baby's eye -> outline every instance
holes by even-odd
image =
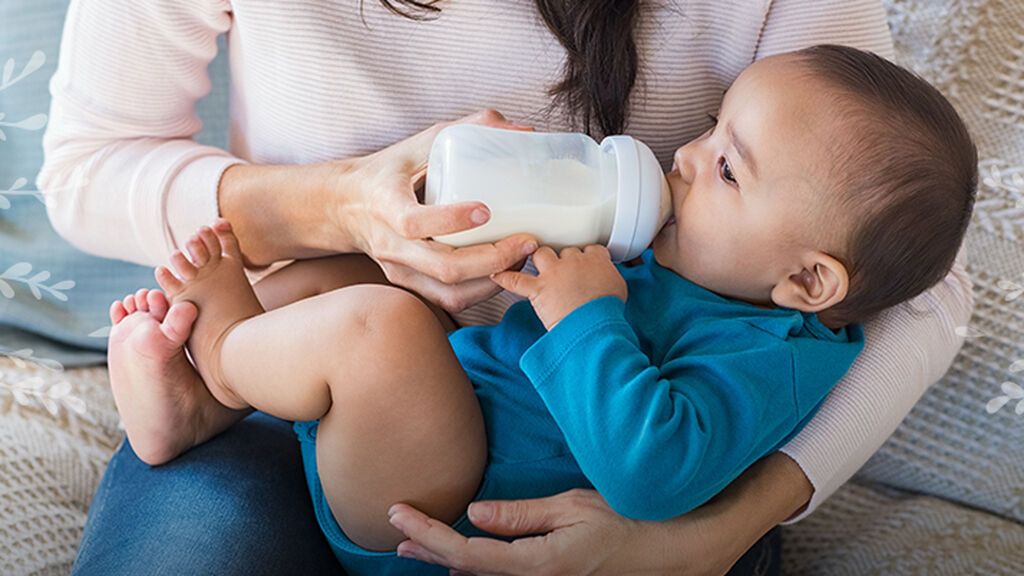
[[[723,157],[719,159],[719,170],[722,177],[725,181],[735,184],[737,183],[731,168],[727,160]]]

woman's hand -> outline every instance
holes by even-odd
[[[399,544],[397,553],[451,568],[453,574],[468,572],[479,576],[564,574],[585,575],[656,574],[707,576],[721,576],[772,527],[791,517],[808,502],[814,489],[796,462],[782,452],[776,452],[754,463],[722,492],[702,506],[682,516],[662,522],[633,521],[614,513],[596,491],[578,489],[546,498],[527,500],[473,502],[468,509],[469,519],[477,527],[493,534],[522,537],[511,542],[481,537],[466,538],[441,521],[432,519],[406,504],[394,504],[389,511],[390,522],[410,539]]]
[[[588,245],[583,250],[573,247],[565,247],[557,255],[551,247],[543,246],[534,253],[532,258],[539,275],[533,276],[525,273],[508,271],[492,274],[492,279],[502,288],[529,299],[538,317],[548,330],[552,329],[558,322],[574,310],[592,300],[611,295],[627,301],[627,284],[611,261],[609,251],[602,245]]]
[[[457,312],[500,291],[499,287],[487,276],[519,264],[536,249],[536,242],[527,234],[514,235],[497,242],[457,248],[433,241],[428,238],[470,229],[485,223],[490,216],[485,204],[476,201],[440,206],[424,206],[417,201],[416,191],[424,182],[430,148],[438,132],[448,125],[464,122],[511,129],[530,129],[509,123],[498,111],[485,110],[454,122],[440,123],[374,154],[338,164],[337,176],[327,190],[324,205],[330,219],[335,222],[334,229],[348,236],[338,244],[350,244],[370,257],[380,265],[389,281],[415,291],[450,312]]]
[[[363,252],[379,263],[390,282],[412,289],[450,312],[456,312],[501,291],[488,275],[513,267],[536,249],[536,242],[526,234],[512,236],[492,244],[455,248],[427,239],[472,228],[488,220],[487,208],[479,201],[440,206],[422,206],[415,193],[424,180],[430,148],[437,133],[448,125],[463,122],[527,131],[531,128],[511,124],[497,111],[486,110],[452,122],[440,123],[376,153],[365,156],[315,164],[277,166],[240,164],[229,167],[222,176],[217,198],[220,215],[230,221],[238,237],[245,265],[254,269],[280,260],[313,258],[342,253]]]
[[[540,536],[521,538],[510,543],[490,538],[465,538],[443,522],[430,518],[406,504],[397,504],[389,510],[390,522],[410,538],[398,546],[398,555],[452,568],[452,573],[468,572],[476,575],[611,574],[636,573],[633,557],[649,550],[650,539],[657,530],[656,524],[629,520],[614,513],[596,491],[577,489],[546,498],[530,500],[478,502],[469,507],[470,520],[478,527],[500,535],[544,534]]]

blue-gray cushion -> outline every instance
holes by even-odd
[[[59,237],[50,226],[41,196],[34,192],[34,182],[43,161],[41,142],[50,101],[49,78],[55,73],[67,0],[4,0],[0,5],[0,127],[0,253],[0,352],[32,348],[34,357],[49,358],[68,366],[103,362],[105,358],[108,308],[111,301],[139,288],[156,286],[150,268],[84,254]],[[212,92],[199,105],[205,128],[197,140],[220,147],[226,145],[227,70],[223,40],[219,57],[211,64]]]

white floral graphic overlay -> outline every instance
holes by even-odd
[[[51,381],[42,376],[24,377],[23,373],[0,370],[0,392],[4,392],[12,396],[18,405],[26,407],[42,407],[54,417],[59,416],[62,408],[79,415],[84,415],[86,411],[86,402],[73,394],[71,384],[65,379]],[[10,358],[18,369],[23,370],[32,365],[56,374],[62,373],[65,367],[59,362],[52,359],[35,356],[33,349],[1,350],[0,355]]]
[[[15,61],[13,57],[7,59],[0,74],[0,92],[16,84],[42,67],[46,60],[45,53],[37,50],[32,55],[19,74],[14,77]],[[0,110],[0,141],[7,141],[7,135],[3,129],[5,127],[31,131],[41,129],[46,125],[47,115],[42,113],[33,115],[18,121],[6,121],[6,113]]]
[[[84,401],[71,393],[71,384],[66,380],[61,380],[54,383],[48,383],[43,377],[37,376],[28,377],[17,381],[9,382],[4,371],[0,369],[0,389],[12,395],[19,405],[27,407],[42,406],[53,416],[58,416],[62,408],[79,415],[84,415],[86,411],[86,405]]]
[[[998,281],[997,286],[1000,289],[1006,292],[1004,298],[1006,302],[1011,302],[1019,298],[1024,292],[1024,286],[1017,282],[1003,279]],[[1024,284],[1024,278],[1020,281]]]
[[[1019,205],[1024,199],[1024,197],[1021,197],[1024,192],[1024,174],[1022,169],[1002,168],[991,160],[980,162],[978,166],[989,173],[982,178],[982,184],[994,190],[1001,190],[1007,192],[1018,198],[1017,204]]]
[[[0,190],[0,209],[5,210],[11,207],[10,197],[19,196],[29,196],[37,198],[42,203],[46,203],[42,193],[37,190],[21,190],[28,182],[26,178],[22,177],[17,179],[7,190]]]
[[[991,399],[986,406],[986,410],[989,414],[993,414],[1001,410],[1005,405],[1014,400],[1016,400],[1014,411],[1017,415],[1024,415],[1024,389],[1018,384],[1009,380],[1001,383],[1000,387],[1002,394]],[[1009,368],[1010,373],[1017,373],[1024,372],[1024,358],[1011,364]]]
[[[989,400],[984,408],[988,414],[995,414],[1010,402],[1015,401],[1014,412],[1018,415],[1024,415],[1024,387],[1011,380],[1005,380],[1000,385],[1001,394]],[[996,281],[996,288],[1003,293],[1002,300],[1009,303],[1017,300],[1024,296],[1024,275],[1019,279],[1010,280],[1004,278]],[[995,336],[968,324],[964,326],[956,326],[955,333],[960,337],[966,339],[989,337]],[[1008,369],[1010,374],[1024,373],[1024,359],[1020,359],[1011,363]]]
[[[41,301],[44,291],[60,301],[68,301],[68,296],[63,291],[73,288],[76,283],[72,280],[63,280],[48,286],[42,283],[49,279],[51,275],[49,271],[43,270],[29,277],[33,266],[27,262],[18,262],[11,266],[0,275],[0,294],[7,298],[13,299],[16,295],[10,282],[18,282],[26,284],[35,298]]]
[[[34,356],[34,349],[26,348],[25,349],[9,350],[0,350],[1,354],[11,359],[17,368],[25,368],[30,364],[55,372],[63,372],[64,366],[56,360]]]

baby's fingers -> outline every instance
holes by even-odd
[[[502,288],[520,296],[531,298],[537,294],[540,286],[540,282],[537,277],[525,273],[512,271],[504,271],[489,275],[491,279]]]

